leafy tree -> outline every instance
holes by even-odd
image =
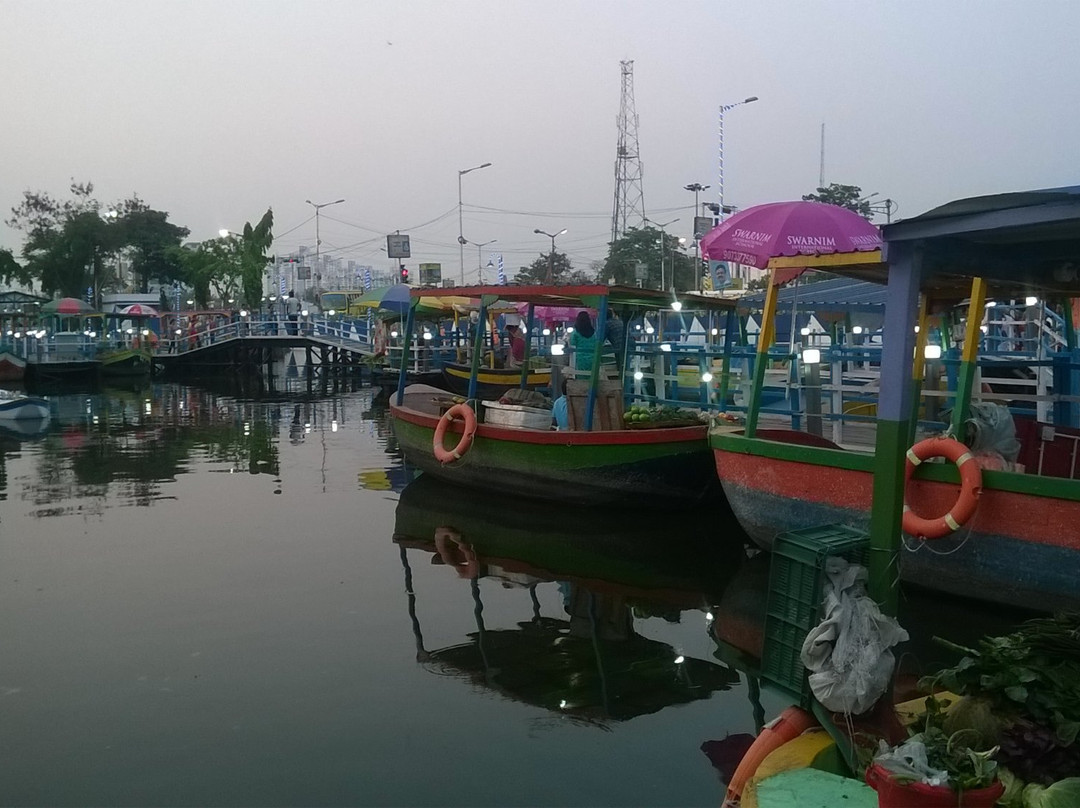
[[[647,226],[643,228],[631,228],[620,238],[610,244],[608,257],[604,263],[601,276],[613,279],[616,284],[633,286],[638,284],[636,269],[639,263],[645,266],[646,277],[641,284],[646,288],[674,287],[678,292],[697,288],[697,282],[693,259],[685,254],[677,238],[657,228]],[[674,278],[671,272],[674,265]]]
[[[817,187],[817,193],[803,195],[802,200],[820,202],[835,205],[849,209],[870,220],[873,215],[870,202],[862,197],[862,190],[859,186],[830,183],[829,187]]]
[[[572,282],[572,277],[575,273],[569,258],[565,253],[554,252],[547,254],[542,254],[528,266],[522,267],[514,279],[514,283],[535,285],[548,283],[549,259],[551,271],[551,283],[556,284],[564,284]]]
[[[151,281],[156,281],[162,286],[181,278],[183,268],[177,257],[175,249],[190,232],[188,228],[168,223],[168,212],[151,209],[136,196],[122,204],[117,224],[120,230],[120,241],[130,250],[132,271],[137,280],[139,291],[147,292]]]
[[[257,306],[262,297],[263,275],[266,265],[274,259],[269,253],[273,240],[272,230],[273,224],[273,210],[269,208],[254,227],[249,223],[245,223],[240,245],[240,261],[244,300],[251,307]]]
[[[0,283],[7,285],[18,284],[32,287],[33,277],[28,268],[18,264],[11,250],[0,248]]]

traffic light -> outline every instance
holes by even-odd
[[[406,285],[409,281],[409,271],[406,266],[402,264],[403,265],[399,265],[400,277],[400,282]]]

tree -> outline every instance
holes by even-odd
[[[246,222],[242,234],[231,234],[203,242],[193,249],[177,247],[170,251],[170,259],[178,262],[182,268],[182,281],[193,290],[194,298],[200,307],[208,308],[214,298],[224,300],[240,296],[248,307],[255,308],[260,304],[263,288],[263,273],[267,263],[272,259],[267,253],[272,243],[273,210],[268,209],[256,226]]]
[[[177,258],[175,249],[190,232],[188,228],[168,223],[168,212],[149,209],[137,196],[122,204],[118,224],[120,241],[131,253],[131,268],[141,292],[147,292],[152,281],[165,285],[180,278],[184,268]]]
[[[535,285],[548,283],[549,263],[550,258],[551,280],[552,284],[564,284],[571,282],[571,278],[575,273],[569,258],[565,253],[554,252],[547,254],[542,254],[527,267],[522,267],[514,279],[514,283]]]
[[[637,269],[639,265],[644,267],[645,277],[640,284],[646,288],[674,287],[677,291],[696,290],[697,281],[693,259],[685,254],[677,238],[653,227],[631,228],[620,238],[610,244],[608,256],[603,266],[601,277],[613,279],[616,284],[633,286],[638,284]],[[674,265],[674,278],[671,272]]]
[[[0,247],[0,283],[7,285],[18,284],[32,287],[33,277],[28,268],[21,265],[16,261],[12,251]]]
[[[274,259],[268,253],[273,241],[272,229],[273,225],[273,210],[269,208],[254,227],[249,223],[245,223],[240,248],[241,275],[245,302],[252,307],[258,306],[262,296],[263,284],[263,273],[268,263]]]
[[[818,187],[815,194],[803,195],[802,199],[806,201],[813,201],[840,206],[856,212],[868,220],[872,219],[873,213],[870,203],[867,199],[862,198],[862,190],[859,186],[830,183],[829,187]]]

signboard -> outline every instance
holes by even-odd
[[[645,262],[638,261],[635,265],[635,280],[640,281],[645,281],[647,278],[647,266]]]
[[[421,263],[418,265],[419,279],[419,283],[424,286],[429,285],[438,285],[441,281],[441,263]]]
[[[410,237],[407,235],[397,234],[387,235],[387,253],[390,258],[411,258],[410,243]]]
[[[712,282],[712,290],[718,290],[730,286],[732,281],[730,273],[730,268],[728,263],[723,261],[709,260],[709,271]]]
[[[310,280],[312,276],[312,271],[311,267],[301,266],[296,269],[296,278],[299,280]]]
[[[713,221],[712,217],[708,217],[694,216],[694,240],[700,240],[713,228]]]

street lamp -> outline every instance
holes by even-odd
[[[482,269],[482,258],[481,251],[483,247],[491,244],[496,243],[497,239],[493,239],[489,241],[481,243],[472,243],[478,248],[478,280],[481,286],[483,282]]]
[[[345,202],[343,198],[331,202],[315,204],[310,200],[305,200],[307,204],[312,205],[315,210],[316,230],[316,253],[315,257],[316,277],[316,292],[318,292],[319,280],[321,280],[320,248],[321,242],[320,236],[319,219],[320,210],[325,207]]]
[[[553,234],[538,229],[534,229],[534,233],[546,236],[551,239],[551,249],[549,253],[548,265],[548,269],[546,281],[547,285],[553,285],[553,259],[555,248],[555,238],[566,233],[568,229],[564,228],[557,233]]]
[[[699,232],[698,221],[700,212],[699,199],[699,193],[710,188],[710,185],[704,185],[695,182],[684,186],[684,189],[693,192],[695,197],[693,222],[694,222],[693,234],[694,242],[695,290],[699,290],[701,286],[702,271],[701,273],[699,246],[700,240],[704,233]]]
[[[491,166],[491,162],[486,162],[477,166],[458,171],[458,201],[459,223],[459,233],[458,240],[459,244],[460,272],[460,284],[464,285],[465,274],[464,273],[464,257],[463,252],[466,241],[463,235],[462,196],[462,178],[465,174]]]
[[[720,216],[723,217],[724,207],[724,116],[727,111],[736,107],[758,101],[758,96],[751,96],[741,101],[719,106],[718,129],[718,136],[719,144],[718,155],[719,159],[718,172],[718,199],[720,207]]]
[[[646,218],[645,221],[661,230],[660,247],[660,284],[658,288],[664,289],[664,252],[666,237],[666,227],[680,220],[679,218],[674,219],[666,223],[661,224]],[[672,263],[672,283],[674,283],[674,257]]]

